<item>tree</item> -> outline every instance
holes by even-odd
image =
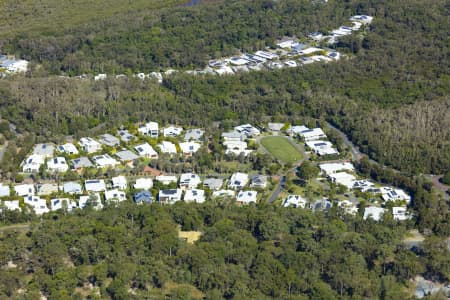
[[[310,161],[306,161],[301,164],[301,165],[297,170],[297,176],[304,180],[309,180],[318,176],[320,169]]]

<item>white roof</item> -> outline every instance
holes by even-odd
[[[364,213],[364,220],[371,218],[376,221],[379,221],[384,213],[385,209],[379,207],[375,207],[371,206],[372,207],[366,207]]]
[[[31,206],[37,215],[41,215],[41,214],[49,212],[49,210],[46,203],[46,200],[41,198],[37,196],[27,196],[25,197],[24,198],[24,203]]]
[[[283,207],[289,207],[289,206],[305,208],[307,201],[302,196],[298,195],[289,195],[283,202]]]
[[[155,177],[155,180],[163,183],[164,184],[168,184],[172,182],[177,182],[178,180],[176,176],[162,175],[160,175]]]
[[[221,66],[220,68],[213,70],[219,75],[234,74],[233,69],[232,71],[231,67],[227,66]]]
[[[168,136],[177,136],[181,134],[183,130],[183,128],[179,127],[170,126],[168,127],[163,129],[163,135],[167,137]]]
[[[248,174],[238,172],[233,174],[232,175],[228,184],[229,187],[232,188],[236,189],[237,188],[242,188],[248,184],[249,178]]]
[[[297,126],[291,126],[287,131],[292,133],[294,134],[298,134],[303,131],[308,130],[309,130],[309,128],[305,126],[301,125],[302,126],[295,125]]]
[[[47,161],[47,167],[49,170],[60,171],[64,171],[68,170],[69,167],[64,157],[56,157],[48,160]]]
[[[123,176],[118,176],[111,179],[114,188],[123,188],[127,186],[127,181],[125,177]]]
[[[96,206],[94,206],[94,209],[99,209],[103,208],[103,203],[102,205],[101,199],[99,193],[91,193],[90,195],[80,196],[79,199],[79,207],[81,208],[85,208],[89,199],[89,198],[93,197],[92,198],[96,199]]]
[[[177,153],[175,144],[171,142],[167,141],[162,141],[161,144],[158,145],[161,150],[161,152],[166,153],[172,154],[176,154]]]
[[[244,58],[240,57],[232,57],[230,60],[230,62],[232,65],[239,66],[245,65],[249,63],[250,61]]]
[[[306,140],[318,140],[318,139],[326,137],[326,136],[322,129],[320,128],[316,128],[312,129],[307,129],[300,132],[299,135],[301,136]]]
[[[4,205],[6,209],[11,210],[17,210],[21,211],[20,205],[19,204],[19,200],[11,200],[9,201],[3,201],[3,205]]]
[[[155,122],[149,122],[143,125],[138,128],[138,131],[143,134],[147,134],[151,131],[155,131],[158,132],[159,130],[159,124]]]
[[[328,141],[308,141],[307,140],[306,145],[310,148],[316,153],[321,156],[324,155],[338,154],[339,152],[335,149],[333,147],[332,143]]]
[[[350,189],[352,188],[356,179],[356,177],[350,174],[343,172],[338,172],[340,173],[336,173],[330,174],[328,175],[332,181],[336,183],[336,184],[340,184]]]
[[[10,196],[10,187],[7,185],[0,184],[0,197]]]
[[[80,183],[76,182],[65,182],[63,185],[63,189],[64,193],[69,193],[74,194],[72,193],[78,194],[82,192],[82,187]]]
[[[182,142],[184,143],[180,143],[179,145],[181,149],[182,153],[187,154],[191,154],[197,152],[200,148],[201,146],[202,145],[196,142]]]
[[[385,187],[384,186],[381,190],[383,200],[388,201],[404,200],[408,202],[409,203],[411,199],[411,197],[402,190],[400,189]]]
[[[268,128],[271,130],[276,131],[280,131],[285,125],[284,123],[268,123]]]
[[[51,206],[50,206],[52,211],[57,211],[55,210],[63,209],[64,207],[65,204],[65,209],[66,207],[67,211],[71,211],[73,209],[78,207],[77,203],[74,201],[67,198],[56,198],[50,200]]]
[[[298,53],[302,55],[306,55],[321,51],[323,51],[323,49],[314,47],[311,47],[304,49],[298,52]]]
[[[252,191],[246,190],[248,191],[241,191],[239,192],[236,200],[239,202],[244,203],[242,204],[256,203],[257,197],[257,193],[256,191]]]
[[[197,186],[197,185],[201,183],[201,179],[200,178],[197,174],[191,173],[185,173],[180,175],[180,186],[187,186],[193,188]]]
[[[394,220],[403,221],[410,219],[411,217],[412,216],[408,215],[407,208],[405,207],[392,207],[392,212]]]
[[[20,196],[34,195],[35,193],[35,189],[33,184],[22,184],[14,186],[14,189],[17,195]]]
[[[205,191],[200,189],[187,189],[184,196],[184,201],[187,202],[192,202],[201,203],[205,202]]]
[[[105,191],[106,189],[106,185],[103,179],[95,179],[93,180],[86,180],[85,183],[85,187],[86,191],[98,192]]]
[[[278,58],[278,55],[274,53],[272,53],[265,51],[256,51],[255,54],[257,56],[267,59],[271,60],[272,59]]]
[[[326,163],[319,165],[320,169],[326,174],[328,175],[331,174],[341,171],[354,171],[355,168],[354,167],[352,163],[346,162],[342,162],[344,163]]]
[[[111,190],[105,191],[105,200],[108,201],[114,200],[115,201],[121,202],[126,200],[126,196],[125,192],[121,191],[118,190],[118,189],[115,189]]]
[[[261,134],[260,130],[253,126],[249,124],[244,124],[242,125],[236,126],[234,129],[238,132],[244,134],[248,136],[260,135]]]
[[[113,166],[114,166],[120,163],[119,162],[107,154],[104,154],[95,156],[92,158],[95,163],[96,163],[98,167]]]
[[[212,197],[234,197],[235,195],[235,191],[233,190],[229,190],[223,189],[221,190],[215,191],[212,193]]]
[[[348,200],[345,200],[338,202],[338,206],[344,209],[344,211],[348,214],[350,214],[355,215],[358,211],[358,209],[355,204]]]
[[[147,190],[153,187],[153,180],[150,178],[138,178],[137,180],[136,178],[136,183],[134,184],[134,188],[137,189],[143,189]]]
[[[33,154],[42,156],[43,157],[52,157],[55,149],[54,145],[50,143],[46,143],[42,144],[36,144],[33,150]]]
[[[79,152],[75,145],[71,143],[65,143],[67,144],[60,145],[57,147],[58,151],[67,153],[68,154],[78,154]]]
[[[147,143],[146,143],[135,146],[134,148],[138,153],[141,156],[147,156],[151,157],[158,156],[158,153],[154,150],[152,146]]]
[[[82,146],[97,147],[101,147],[101,144],[92,138],[88,137],[84,137],[79,140],[79,144]]]
[[[299,43],[295,42],[293,39],[289,39],[287,40],[281,41],[276,44],[279,48],[290,48],[294,46],[294,45]]]

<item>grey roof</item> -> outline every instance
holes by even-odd
[[[268,128],[273,131],[280,131],[282,127],[283,128],[285,124],[283,123],[268,123]]]
[[[66,193],[81,193],[82,191],[82,187],[80,183],[76,182],[65,182],[63,185],[63,191]]]
[[[267,181],[268,177],[265,175],[254,175],[252,178],[252,185],[258,184],[256,185],[263,184],[267,183]]]
[[[120,160],[125,161],[131,161],[135,160],[139,158],[139,156],[129,150],[122,150],[124,151],[117,152],[116,155]]]
[[[200,140],[203,136],[204,134],[204,130],[200,129],[190,129],[186,131],[184,139],[187,141],[192,140],[196,141]]]
[[[124,142],[129,142],[131,141],[136,137],[134,136],[127,131],[129,130],[119,130],[118,132],[118,136],[119,134],[121,140]]]
[[[44,144],[39,144],[35,145],[35,147],[33,151],[33,155],[34,154],[45,156],[53,156],[55,148],[56,147],[52,144],[48,143]]]
[[[221,136],[223,137],[221,138],[228,138],[239,139],[243,140],[247,137],[245,135],[236,131],[232,131],[230,132],[223,132]]]
[[[99,137],[99,142],[105,145],[112,147],[114,147],[120,144],[120,140],[116,137],[111,135],[112,134],[104,134]]]
[[[208,178],[204,180],[203,185],[208,187],[209,189],[213,190],[217,190],[221,188],[223,184],[223,179],[213,178]]]
[[[71,164],[74,169],[84,168],[93,167],[93,165],[91,161],[86,157],[79,157],[81,158],[74,159],[70,161]]]

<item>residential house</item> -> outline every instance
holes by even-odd
[[[200,129],[190,129],[186,131],[184,138],[185,141],[200,141],[202,138],[204,134],[204,130]]]
[[[320,128],[315,128],[313,129],[307,129],[300,132],[299,134],[306,142],[310,141],[314,141],[326,138],[326,136],[322,129]]]
[[[311,152],[315,153],[320,156],[331,155],[336,155],[340,153],[334,148],[333,147],[332,143],[327,141],[309,141],[305,144],[313,151]]]
[[[289,135],[294,136],[294,135],[298,135],[302,132],[308,130],[309,130],[309,128],[305,126],[301,125],[302,126],[295,125],[297,126],[292,126],[287,129],[286,131]]]
[[[106,185],[104,181],[104,180],[99,179],[95,179],[93,180],[86,180],[85,183],[85,190],[88,192],[101,192],[106,191]]]
[[[0,184],[0,197],[9,197],[10,195],[10,187],[7,185]]]
[[[1,202],[5,208],[6,209],[11,211],[16,210],[22,211],[21,210],[19,200],[12,200],[8,201],[5,201]],[[2,212],[1,208],[0,211],[1,212]]]
[[[143,125],[138,128],[138,131],[140,134],[149,136],[152,138],[157,138],[159,135],[159,124],[155,122],[149,122]]]
[[[310,206],[313,212],[322,211],[328,211],[333,206],[332,202],[325,198],[317,200],[315,202],[311,203],[311,205]]]
[[[163,129],[163,133],[164,137],[174,137],[178,136],[182,133],[183,129],[184,128],[179,127],[171,126],[168,127]]]
[[[98,168],[109,167],[113,167],[120,163],[119,162],[111,157],[109,154],[101,154],[103,155],[99,155],[95,156],[92,158],[94,162],[97,166]]]
[[[185,191],[184,200],[186,202],[190,202],[201,203],[205,202],[205,191],[200,189],[189,189]]]
[[[306,199],[305,199],[299,195],[290,195],[283,201],[282,206],[284,207],[305,208],[307,203]]]
[[[46,200],[39,197],[30,195],[31,196],[28,196],[24,197],[24,203],[27,205],[31,206],[34,211],[36,215],[40,215],[44,213],[48,213],[49,211],[48,206],[47,208]]]
[[[307,36],[316,41],[321,41],[324,37],[325,36],[321,33],[319,32],[314,32],[312,33]]]
[[[158,176],[156,176],[155,179],[156,181],[160,182],[165,185],[169,185],[171,183],[176,183],[178,180],[176,176],[160,175]]]
[[[64,193],[73,194],[81,194],[82,192],[82,187],[80,183],[76,182],[65,182],[63,185],[63,189]]]
[[[176,202],[181,201],[182,195],[182,190],[180,189],[169,189],[167,190],[160,190],[158,196],[158,201],[163,204],[172,204]]]
[[[12,73],[22,73],[27,71],[28,66],[29,62],[25,60],[17,60],[14,58],[3,55],[0,55],[0,68],[4,68],[7,72]]]
[[[139,155],[139,156],[148,158],[157,159],[158,157],[158,153],[154,150],[152,146],[147,143],[146,143],[139,145],[134,147],[134,148],[137,152]],[[175,149],[175,154],[176,152],[176,147]]]
[[[50,202],[51,205],[50,206],[51,211],[56,211],[62,209],[67,209],[65,210],[70,211],[73,209],[78,208],[78,206],[76,202],[67,198],[58,198],[54,199],[51,199]]]
[[[200,149],[201,146],[202,145],[196,142],[184,142],[179,144],[181,151],[184,155],[189,156],[193,155],[195,153]]]
[[[120,144],[120,140],[116,137],[110,134],[106,134],[108,133],[101,135],[99,138],[99,142],[104,145],[111,147],[115,147],[119,145]]]
[[[339,201],[337,205],[344,210],[344,212],[348,214],[355,215],[358,213],[358,209],[356,205],[350,201],[348,200],[341,200],[343,201]]]
[[[71,143],[65,143],[67,144],[59,145],[57,148],[58,151],[64,153],[68,154],[69,155],[78,155],[79,153],[79,152],[75,145]]]
[[[245,141],[246,137],[246,135],[236,131],[232,131],[230,132],[223,132],[221,135],[222,139],[223,137],[224,142],[232,141],[235,142],[240,142]]]
[[[277,48],[288,48],[288,49],[293,47],[294,45],[298,43],[292,39],[284,39],[280,41],[275,44],[279,47]]]
[[[189,173],[185,173],[180,176],[179,187],[182,189],[191,189],[195,188],[201,183],[201,179],[200,178],[197,174]]]
[[[253,188],[265,189],[267,186],[268,177],[265,175],[256,175],[252,176],[250,187]]]
[[[385,201],[406,201],[407,204],[409,204],[412,198],[403,191],[404,190],[387,187],[385,187],[381,189],[382,195],[382,199]]]
[[[373,21],[373,17],[372,16],[364,15],[355,15],[350,18],[350,21],[354,21],[359,22],[363,24],[369,24]]]
[[[211,190],[218,190],[222,187],[223,183],[223,180],[218,178],[208,178],[204,180],[203,185]]]
[[[234,198],[236,193],[235,192],[234,190],[229,190],[221,189],[223,190],[218,190],[213,192],[212,195],[213,198],[225,197]]]
[[[118,132],[117,133],[120,138],[120,140],[126,143],[132,142],[136,137],[134,135],[130,134],[128,130],[121,129],[123,130],[118,130]]]
[[[394,220],[401,221],[403,221],[411,219],[411,216],[408,214],[407,209],[406,207],[392,207],[392,213]]]
[[[98,193],[91,193],[88,195],[84,195],[79,197],[79,203],[78,203],[80,208],[84,208],[88,206],[88,205],[92,207],[97,210],[102,209],[103,207],[103,205],[101,201],[100,194]]]
[[[33,184],[20,184],[14,186],[14,190],[17,195],[22,197],[25,196],[34,195],[35,193],[35,189]]]
[[[247,147],[247,142],[243,141],[225,141],[224,140],[223,145],[227,147],[227,150],[224,152],[227,154],[232,154],[237,156],[241,154],[242,154],[245,156],[246,156],[254,150],[248,150]]]
[[[44,156],[39,155],[35,154],[32,154],[23,161],[21,165],[22,167],[22,171],[25,173],[38,173],[40,169],[40,168],[44,163]]]
[[[89,168],[94,166],[90,160],[86,157],[80,157],[70,161],[70,163],[72,167],[72,169],[76,170],[80,170],[84,168]]]
[[[353,188],[356,177],[350,174],[343,172],[338,172],[340,173],[336,173],[328,175],[328,179],[329,178],[331,182],[342,185],[349,189],[351,189]]]
[[[136,204],[148,203],[149,204],[153,202],[153,197],[151,193],[147,190],[142,190],[144,191],[140,191],[134,194],[133,199]]]
[[[66,172],[69,168],[69,167],[64,157],[54,157],[56,158],[52,158],[47,161],[47,170],[50,172],[58,172],[62,173]]]
[[[159,143],[158,146],[160,149],[162,153],[172,154],[176,154],[177,152],[177,150],[175,144],[171,142],[167,141],[162,141],[160,145]]]
[[[277,59],[278,57],[278,55],[277,54],[265,51],[256,51],[255,53],[255,57],[256,56],[269,60]]]
[[[116,176],[118,177],[114,177],[110,180],[112,180],[112,187],[121,190],[126,190],[127,188],[127,181],[125,177],[123,176]]]
[[[38,155],[44,158],[44,159],[47,158],[53,157],[54,153],[55,147],[53,144],[49,143],[44,143],[46,144],[38,144],[34,146],[33,153],[34,155]]]
[[[280,132],[281,130],[285,125],[284,123],[268,123],[268,126],[269,130],[273,131],[274,132]]]
[[[80,139],[79,144],[81,148],[83,151],[88,153],[89,154],[97,152],[101,150],[102,148],[101,144],[95,140],[89,137],[84,137]]]
[[[334,174],[338,172],[347,171],[353,172],[355,169],[352,163],[347,162],[339,163],[328,163],[320,164],[319,167],[324,174],[329,175]]]
[[[235,190],[244,188],[248,183],[249,179],[249,178],[248,174],[238,172],[233,174],[232,175],[228,184],[228,187]]]
[[[43,196],[48,195],[59,192],[59,188],[58,184],[54,183],[46,183],[42,184],[37,184],[36,187],[37,194],[41,196],[41,195]]]
[[[115,203],[121,202],[126,200],[126,193],[117,189],[112,189],[114,190],[109,190],[105,191],[105,200],[108,202],[117,202]]]
[[[256,203],[257,201],[257,192],[255,191],[248,190],[246,191],[239,191],[238,196],[237,194],[236,202],[242,204],[247,205],[251,203]]]
[[[137,180],[136,178],[136,183],[134,184],[134,188],[138,190],[148,190],[152,188],[153,186],[153,180],[150,178],[138,178]]]
[[[237,126],[233,129],[236,129],[234,130],[245,135],[248,137],[252,137],[257,136],[261,134],[260,130],[253,126],[249,124],[242,124],[244,125]]]
[[[373,183],[367,180],[355,180],[353,184],[353,189],[357,189],[362,191],[363,192],[373,192],[374,188],[373,190],[374,185]],[[381,193],[381,190],[380,191]]]
[[[136,160],[139,159],[139,156],[129,150],[122,150],[124,151],[120,151],[115,154],[119,159],[122,162],[130,165],[131,164]]]
[[[371,206],[369,207],[365,207],[365,209],[363,219],[366,220],[370,218],[376,221],[380,221],[383,214],[384,214],[385,210],[385,209],[378,207]]]

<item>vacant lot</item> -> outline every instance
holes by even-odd
[[[293,163],[301,159],[302,159],[302,154],[284,137],[277,137],[267,137],[262,139],[261,142],[262,146],[276,158],[282,162],[287,163]]]

